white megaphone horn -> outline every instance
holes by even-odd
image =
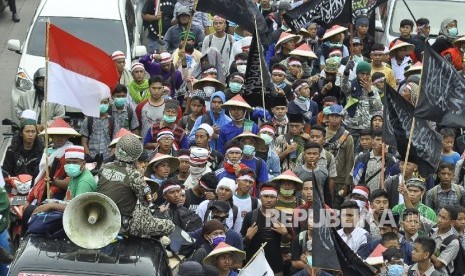
[[[63,216],[63,226],[66,233],[70,240],[79,246],[88,249],[96,249],[104,247],[113,241],[121,229],[121,214],[116,204],[107,196],[100,193],[93,192],[89,192],[80,195],[71,200],[66,207]]]

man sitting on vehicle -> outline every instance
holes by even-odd
[[[81,146],[69,146],[65,151],[65,162],[64,169],[69,178],[69,182],[65,198],[68,201],[81,194],[88,192],[95,192],[97,189],[97,184],[91,172],[85,166],[85,160],[84,148]],[[53,211],[64,211],[66,204],[59,202],[51,202],[39,206],[34,209],[34,213]]]
[[[122,217],[122,230],[123,234],[140,237],[159,237],[171,234],[174,229],[174,223],[168,219],[153,218],[148,204],[152,201],[151,190],[140,171],[136,169],[134,163],[142,153],[143,149],[142,145],[136,136],[132,135],[125,135],[117,142],[115,155],[117,161],[103,165],[99,176],[98,191],[107,196],[115,202],[119,209]]]

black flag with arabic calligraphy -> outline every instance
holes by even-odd
[[[414,108],[412,104],[406,100],[390,86],[386,85],[385,97],[383,99],[384,108],[383,125],[383,141],[388,145],[396,147],[402,159],[405,160],[411,128],[414,116]],[[435,173],[441,159],[442,139],[440,135],[432,128],[425,119],[416,118],[413,135],[411,142],[409,154],[409,160],[413,160],[417,164],[420,175],[425,178]]]
[[[255,35],[254,32],[249,52],[245,76],[244,91],[243,97],[251,107],[263,107],[262,84],[264,88],[265,109],[270,110],[272,105],[272,95],[275,94],[275,87],[271,80],[271,76],[263,56],[263,50],[260,38]],[[263,84],[261,83],[263,78]]]
[[[374,270],[368,265],[364,263],[362,259],[354,252],[350,248],[342,239],[333,225],[330,217],[335,214],[335,211],[325,207],[322,188],[313,172],[313,205],[311,211],[313,211],[312,248],[312,252],[318,252],[312,256],[312,263],[313,267],[332,271],[341,271],[344,276],[375,276]]]
[[[290,28],[296,33],[309,22],[314,22],[326,28],[328,28],[336,24],[352,23],[352,0],[313,0],[311,1],[307,1],[283,14],[284,19]]]
[[[457,71],[455,67],[432,49],[427,43],[424,50],[423,66],[421,79],[421,83],[418,101],[415,110],[415,117],[433,121],[443,126],[456,128],[465,127],[465,79],[461,76],[461,72]]]
[[[265,20],[254,1],[246,0],[198,0],[198,2],[196,10],[213,14],[219,15],[239,25],[252,33],[255,33],[255,24],[260,35],[261,42],[266,45],[270,44],[268,32],[268,27]]]

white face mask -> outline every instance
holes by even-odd
[[[207,98],[210,98],[211,96],[215,91],[216,90],[215,87],[211,86],[205,86],[204,88],[203,86],[203,90],[205,93]]]
[[[245,74],[246,72],[247,65],[237,65],[237,69],[239,73]]]
[[[194,175],[198,175],[204,172],[206,168],[207,167],[195,167],[191,166],[189,172],[190,170],[190,174]]]
[[[366,203],[365,201],[357,200],[352,200],[355,201],[360,209],[361,210],[365,207]]]

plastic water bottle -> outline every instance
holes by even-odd
[[[290,158],[293,159],[297,158],[297,150],[294,150],[294,151],[290,153]],[[290,141],[291,144],[294,142],[292,138]]]

